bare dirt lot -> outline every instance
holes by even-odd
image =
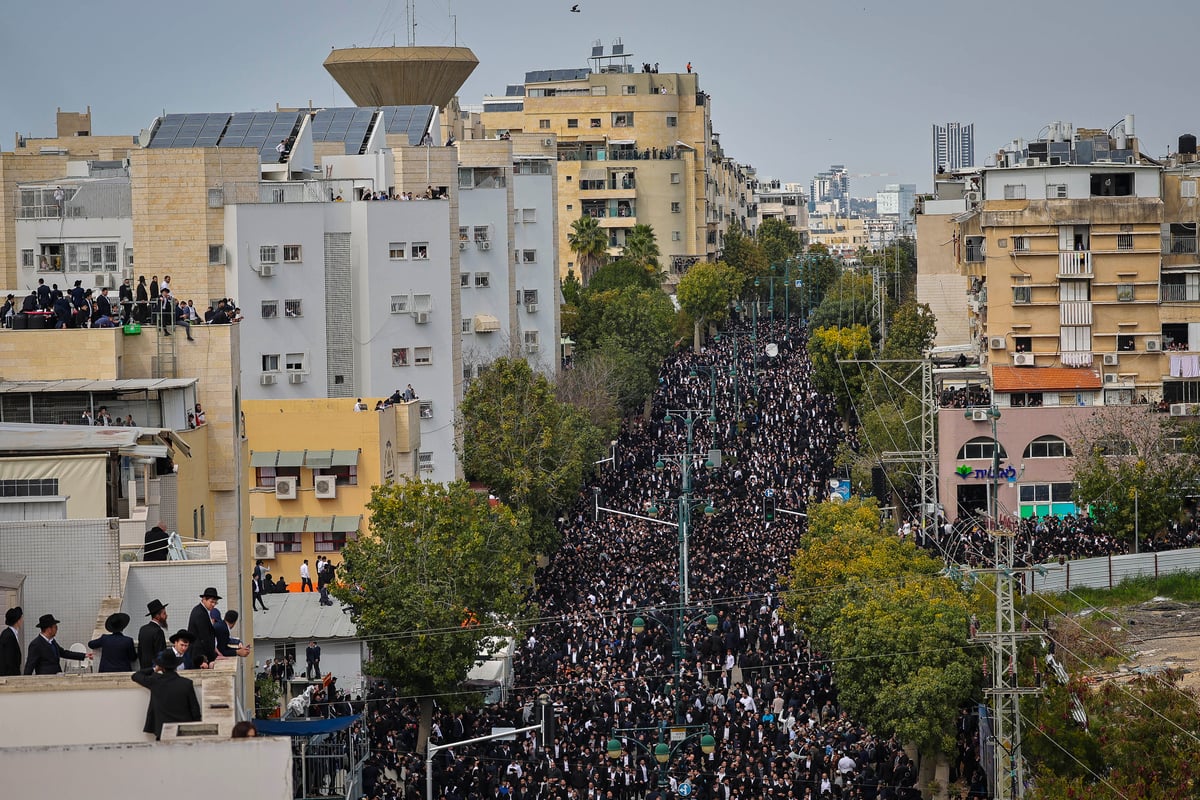
[[[1170,668],[1182,673],[1182,686],[1200,690],[1200,604],[1179,602],[1160,597],[1132,607],[1127,607],[1111,613],[1119,621],[1124,631],[1126,645],[1133,655],[1132,661],[1121,670]]]

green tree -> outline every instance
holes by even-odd
[[[417,747],[423,752],[428,738],[435,696],[453,705],[454,695],[491,636],[517,636],[516,621],[527,617],[526,601],[532,576],[533,557],[527,530],[504,504],[493,503],[461,481],[448,484],[414,481],[376,486],[369,501],[370,533],[345,546],[340,580],[330,591],[348,606],[359,637],[370,643],[370,658],[363,671],[390,681],[396,694],[419,699],[421,713]]]
[[[555,520],[562,509],[573,501],[604,446],[603,436],[582,410],[558,400],[554,386],[540,373],[535,373],[524,359],[497,359],[471,384],[460,406],[462,441],[460,451],[466,476],[489,487],[502,500],[513,508],[530,528],[530,539],[539,552],[549,552],[556,544]]]
[[[753,239],[749,237],[737,226],[731,226],[725,235],[720,260],[742,275],[742,286],[752,285],[753,278],[766,276],[768,271],[768,263],[760,245]]]
[[[756,233],[756,238],[768,265],[781,265],[786,259],[791,258],[799,253],[802,247],[799,233],[782,219],[773,218],[764,221],[759,226]]]
[[[843,367],[838,360],[868,359],[872,355],[870,330],[861,324],[851,327],[820,327],[815,329],[809,337],[808,348],[814,383],[819,390],[829,394],[835,398],[840,413],[845,417],[862,394],[864,382],[864,372],[852,366]]]
[[[582,284],[586,285],[595,271],[607,261],[608,236],[594,217],[584,215],[572,222],[567,238],[569,246],[579,262]]]
[[[801,280],[801,285],[797,291],[797,297],[802,307],[810,311],[820,305],[830,287],[835,283],[843,271],[841,262],[829,254],[827,249],[820,242],[809,246],[801,261],[799,275],[793,268],[793,275]]]
[[[708,322],[720,323],[724,321],[734,300],[738,296],[744,277],[737,270],[722,262],[709,263],[699,263],[691,267],[680,280],[676,290],[676,296],[682,310],[694,319],[695,340],[694,345],[699,350],[701,328]]]
[[[914,301],[908,301],[899,306],[892,315],[888,327],[888,335],[882,351],[883,357],[889,359],[920,359],[933,343],[937,331],[935,318],[928,304],[918,304]]]
[[[660,251],[653,228],[647,224],[637,224],[630,229],[626,235],[622,258],[634,263],[657,280],[660,272]]]
[[[651,289],[660,289],[660,283],[656,277],[639,264],[623,256],[599,268],[588,283],[587,292],[591,294],[607,291],[611,289],[620,289],[630,286]]]
[[[614,359],[605,351],[594,350],[575,357],[571,368],[560,372],[556,385],[557,399],[579,409],[600,432],[603,441],[609,441],[617,435],[620,419],[620,390],[623,376]]]
[[[877,323],[871,276],[859,274],[852,271],[843,271],[827,290],[821,302],[810,315],[809,321],[810,327],[833,327],[870,326],[876,334]]]

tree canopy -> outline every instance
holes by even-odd
[[[681,279],[676,290],[676,296],[682,310],[689,315],[700,325],[710,321],[719,323],[723,321],[740,290],[744,279],[738,270],[723,262],[706,262],[693,265]]]
[[[487,485],[499,498],[512,507],[529,527],[531,543],[541,552],[548,552],[556,543],[555,521],[560,511],[573,501],[593,464],[604,449],[604,436],[581,409],[558,400],[554,386],[521,359],[498,359],[470,384],[460,407],[462,437],[461,456],[466,477]]]
[[[469,669],[475,664],[489,637],[517,634],[514,622],[527,617],[526,600],[532,576],[533,554],[526,529],[505,505],[491,502],[462,481],[446,484],[413,481],[375,486],[368,505],[371,532],[345,545],[339,582],[330,591],[348,606],[359,636],[370,643],[370,660],[363,667],[368,674],[389,680],[398,695],[420,697],[422,710],[421,749],[427,739],[434,698],[451,703]]]
[[[622,258],[636,265],[656,279],[660,271],[660,251],[653,227],[647,224],[637,224],[630,229],[626,235],[622,254]]]
[[[833,396],[837,402],[839,411],[844,417],[850,410],[853,403],[859,399],[863,389],[863,375],[861,371],[852,369],[844,370],[838,360],[865,359],[871,356],[871,337],[869,329],[864,326],[859,325],[851,327],[818,327],[810,335],[808,346],[814,383],[819,390]]]
[[[584,215],[573,221],[567,237],[569,246],[578,259],[583,284],[587,284],[595,271],[607,261],[608,236],[595,218],[589,215]]]

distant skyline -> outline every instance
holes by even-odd
[[[1191,52],[1193,6],[1180,0],[1152,0],[1137,7],[1137,24],[1121,25],[1131,14],[1129,4],[1100,0],[1086,4],[1012,0],[1002,6],[933,0],[916,4],[865,0],[841,4],[752,0],[735,7],[714,0],[584,1],[579,15],[568,12],[574,0],[523,0],[508,4],[476,0],[416,0],[417,45],[453,45],[455,14],[458,44],[472,48],[481,62],[459,95],[470,106],[521,81],[528,70],[586,66],[593,40],[608,46],[620,36],[636,65],[659,62],[661,71],[682,71],[690,60],[713,101],[713,122],[728,155],[757,168],[760,176],[803,184],[832,164],[845,164],[851,178],[850,194],[866,198],[888,183],[915,183],[921,192],[931,189],[930,126],[953,120],[974,124],[976,165],[983,165],[1001,145],[1017,137],[1032,139],[1051,120],[1071,121],[1077,127],[1108,127],[1131,112],[1145,153],[1156,157],[1174,149],[1181,133],[1200,133],[1200,114],[1186,101],[1185,54]],[[128,0],[8,4],[0,34],[0,72],[7,82],[0,103],[0,150],[12,150],[14,133],[53,136],[55,110],[92,110],[95,135],[135,134],[161,113],[263,110],[281,106],[351,105],[320,64],[332,47],[406,44],[404,0],[357,0],[351,10],[315,0],[295,0],[281,5],[212,0],[202,4],[150,6]]]

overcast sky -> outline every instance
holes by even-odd
[[[894,173],[852,180],[852,193],[865,196],[890,181],[930,185],[932,122],[975,122],[977,164],[1013,137],[1034,138],[1048,121],[1062,120],[1086,127],[1107,127],[1132,112],[1146,153],[1161,156],[1185,132],[1200,133],[1200,113],[1192,79],[1183,77],[1194,59],[1198,8],[1193,0],[1148,0],[1144,2],[1013,0],[998,4],[964,0],[848,0],[816,3],[805,0],[581,0],[581,13],[570,13],[571,0],[416,0],[416,44],[453,45],[452,13],[457,16],[458,43],[472,48],[481,63],[460,94],[469,105],[522,80],[526,70],[585,66],[593,40],[609,45],[620,36],[637,64],[659,61],[661,72],[681,71],[690,59],[712,99],[713,119],[728,155],[757,167],[760,175],[804,183],[832,163],[844,163],[852,174]],[[96,135],[135,133],[160,113],[271,110],[276,105],[350,105],[320,64],[332,47],[406,44],[405,0],[288,0],[271,4],[246,0],[193,0],[152,4],[130,0],[9,1],[0,24],[0,149],[11,150],[14,133],[53,135],[55,109],[80,110],[91,104]]]

